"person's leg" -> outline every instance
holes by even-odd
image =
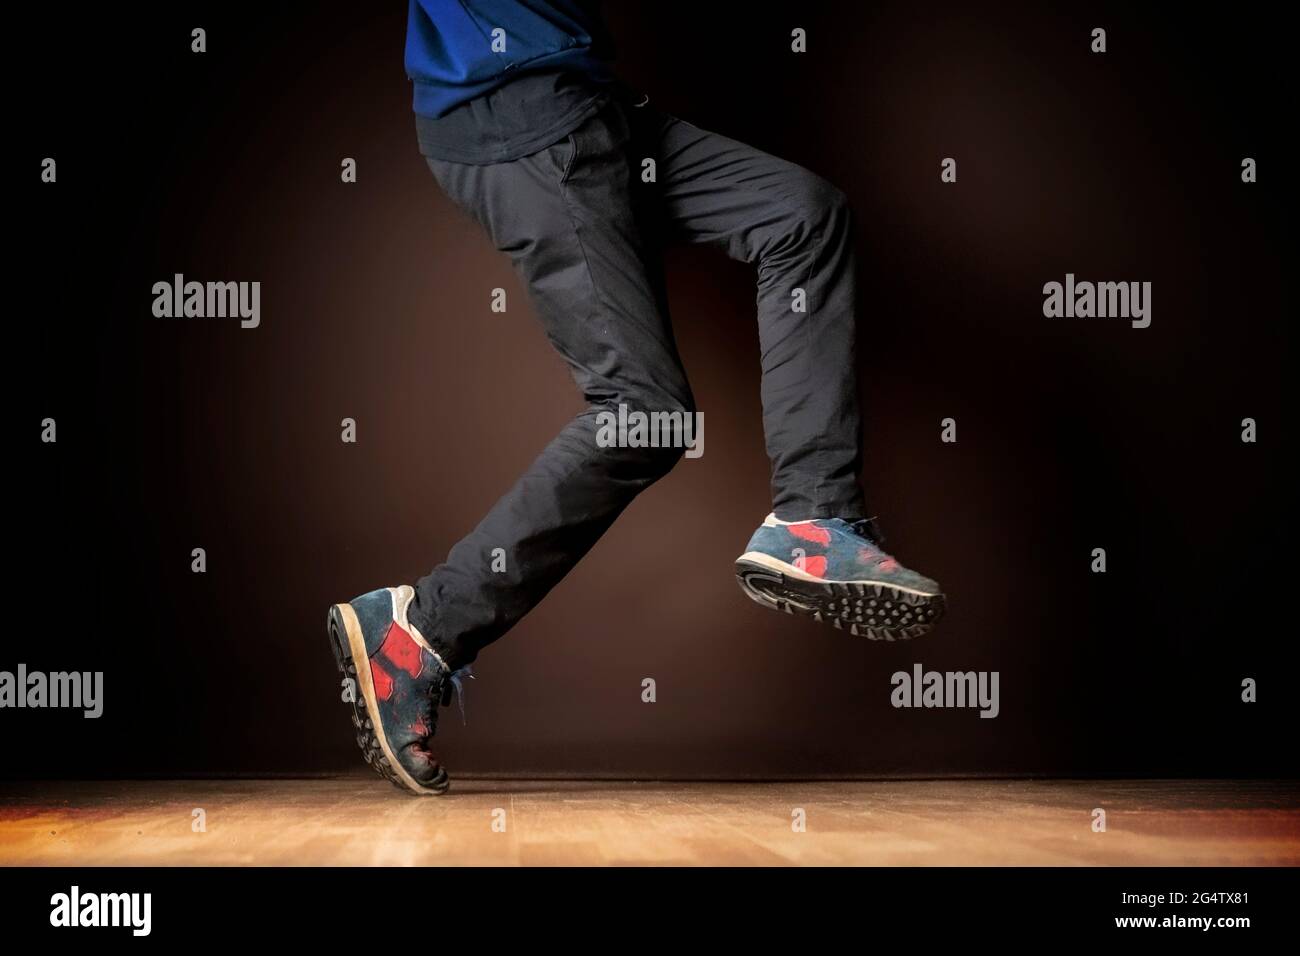
[[[634,204],[632,170],[626,150],[628,131],[623,105],[615,101],[552,148],[513,162],[476,167],[433,160],[429,164],[445,192],[484,226],[497,248],[510,254],[552,343],[568,364],[589,405],[555,439],[470,534],[452,548],[445,562],[417,582],[408,617],[452,669],[466,664],[530,610],[572,568],[639,492],[666,473],[683,453],[681,448],[599,447],[597,414],[626,405],[630,410],[693,413],[693,399],[676,349],[666,311],[657,247],[647,242],[642,210]]]
[[[650,107],[632,111],[640,146],[657,158],[657,182],[641,188],[659,191],[670,237],[722,246],[731,257],[758,267],[757,317],[761,355],[763,420],[771,472],[773,511],[779,519],[841,518],[851,520],[866,518],[859,476],[862,456],[855,355],[856,300],[851,216],[844,195],[827,181],[796,165],[672,117],[651,114]]]
[[[859,475],[861,448],[855,353],[856,301],[851,216],[843,193],[804,168],[671,117],[657,116],[645,108],[632,111],[640,151],[656,158],[657,184],[644,184],[659,195],[668,232],[687,242],[720,245],[734,258],[756,266],[764,428],[772,472],[773,513],[759,526],[735,566],[744,593],[766,607],[808,616],[872,639],[901,640],[926,633],[943,613],[945,601],[936,582],[906,568],[882,550],[879,529],[865,513]]]

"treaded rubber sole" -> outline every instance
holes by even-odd
[[[908,640],[928,633],[947,607],[944,594],[924,595],[877,583],[808,581],[747,560],[736,561],[736,574],[739,585],[746,595],[761,605],[793,615],[808,617],[870,640],[897,641]]]
[[[377,773],[404,792],[420,796],[439,795],[446,792],[450,785],[450,780],[445,768],[440,767],[438,776],[422,788],[412,788],[394,768],[379,737],[379,733],[371,717],[364,688],[351,653],[346,624],[338,605],[332,605],[328,611],[327,626],[331,647],[340,672],[346,678],[351,680],[354,691],[352,705],[352,722],[356,731],[356,740],[366,762]]]

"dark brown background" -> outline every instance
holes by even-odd
[[[940,630],[910,645],[880,646],[759,609],[736,589],[730,564],[768,508],[750,270],[703,249],[674,252],[669,277],[676,332],[707,425],[705,457],[684,463],[637,503],[545,603],[480,658],[465,727],[446,715],[441,747],[451,770],[721,777],[906,773],[1293,774],[1291,572],[1282,390],[1289,349],[1283,182],[1283,30],[1262,15],[1193,19],[1086,4],[1064,13],[1023,6],[696,3],[613,4],[622,73],[669,111],[808,166],[846,190],[858,217],[869,494],[901,559],[944,581],[952,608]],[[212,5],[77,16],[64,8],[16,15],[12,37],[32,63],[15,94],[10,344],[11,588],[0,668],[105,670],[105,717],[4,711],[5,776],[332,771],[359,765],[323,628],[326,605],[375,587],[412,581],[440,559],[580,405],[504,258],[441,196],[416,151],[402,56],[401,4]],[[1000,671],[1002,715],[891,709],[889,674],[913,666]],[[1084,279],[1153,281],[1153,325],[1044,319],[1041,286],[1069,271]],[[151,285],[177,272],[199,280],[261,280],[263,323],[153,319]],[[40,157],[58,158],[58,186],[36,183]],[[58,445],[37,444],[37,421],[58,418]],[[207,27],[209,53],[189,53],[189,29]],[[1089,53],[1091,27],[1108,28],[1110,52]],[[791,27],[808,29],[809,54],[789,53]],[[1259,419],[1259,444],[1238,441],[1243,416]],[[510,291],[508,315],[488,311],[493,286]],[[940,184],[939,161],[957,157],[959,184]],[[342,157],[358,159],[359,184],[339,183]],[[1239,163],[1257,157],[1261,183],[1241,184]],[[1107,548],[1110,573],[1089,573],[1090,550]],[[1260,703],[1239,702],[1244,676],[1259,679]],[[358,420],[359,444],[339,442],[341,418]],[[209,573],[189,572],[191,548],[207,548]],[[939,443],[943,417],[957,418],[959,443]],[[641,678],[657,679],[658,703],[640,702]]]

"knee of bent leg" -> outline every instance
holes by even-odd
[[[686,446],[679,444],[674,444],[647,448],[642,450],[641,466],[644,470],[644,474],[654,480],[666,476],[683,456],[686,450]]]
[[[703,429],[701,419],[688,392],[677,399],[629,403],[603,408],[597,415],[598,426],[603,426],[603,438],[599,443],[606,451],[612,469],[634,480],[655,481],[667,474],[686,453],[695,456],[703,450]]]
[[[690,393],[687,389],[674,400],[661,402],[657,408],[647,409],[645,417],[640,423],[646,431],[638,443],[640,455],[640,465],[648,476],[655,480],[667,474],[684,455],[703,448],[703,426]]]
[[[849,202],[844,192],[826,180],[807,172],[801,179],[797,192],[799,206],[804,210],[802,218],[814,234],[847,226],[851,217]]]
[[[851,225],[851,212],[847,196],[838,188],[826,180],[806,170],[800,170],[789,185],[786,197],[789,207],[788,213],[780,219],[778,227],[767,234],[762,247],[758,250],[760,259],[802,253],[813,243],[843,234]]]

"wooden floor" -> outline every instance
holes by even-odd
[[[623,864],[842,865],[1300,865],[1300,790],[1295,782],[1169,781],[914,781],[734,784],[462,780],[444,798],[409,798],[377,778],[358,776],[333,779],[0,784],[0,865],[517,865]],[[1093,808],[1106,810],[1106,832],[1093,832]],[[806,813],[806,832],[795,832],[791,825],[799,808]],[[194,832],[194,809],[203,809],[206,832]]]

